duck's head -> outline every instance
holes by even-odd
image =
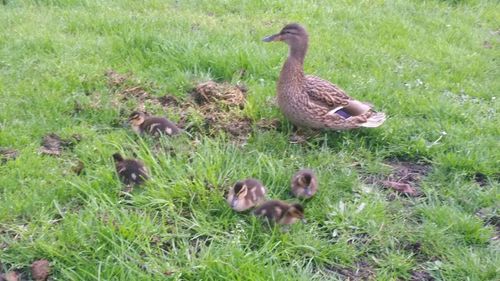
[[[242,199],[243,201],[248,192],[248,186],[243,182],[237,182],[233,188],[234,194],[234,196],[230,204],[232,208],[235,208]]]
[[[314,177],[315,177],[312,171],[303,169],[305,170],[303,170],[299,171],[294,178],[292,182],[292,191],[298,196],[302,196],[308,198],[312,196],[313,196],[316,191],[316,183]]]
[[[306,221],[304,217],[304,210],[303,206],[297,203],[291,205],[290,206],[285,215],[289,218],[292,219],[297,220],[301,220],[304,224]]]
[[[135,111],[133,112],[132,112],[128,119],[129,123],[134,126],[139,126],[143,123],[145,119],[145,115],[143,112]]]
[[[114,161],[116,162],[120,162],[124,160],[124,159],[120,153],[114,153],[113,156]]]
[[[296,23],[292,23],[287,25],[278,33],[264,38],[263,40],[264,42],[283,41],[292,47],[307,46],[308,38],[308,34],[305,29],[305,28],[300,25]]]

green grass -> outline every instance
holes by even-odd
[[[19,157],[0,166],[0,270],[27,270],[32,261],[43,258],[52,261],[53,277],[59,280],[272,280],[343,280],[339,269],[354,268],[362,262],[375,280],[409,280],[416,271],[426,271],[437,280],[500,280],[498,230],[476,214],[485,209],[498,219],[500,155],[500,66],[500,4],[496,1],[224,1],[6,1],[0,7],[0,146],[20,150]],[[210,137],[199,134],[163,141],[164,146],[174,148],[175,154],[155,153],[155,140],[138,138],[128,129],[119,125],[124,121],[120,112],[129,112],[136,106],[133,100],[115,106],[104,72],[109,69],[131,74],[133,83],[143,86],[153,97],[168,93],[186,99],[195,83],[209,79],[248,85],[248,104],[241,114],[254,120],[275,118],[284,119],[272,101],[277,77],[287,51],[284,44],[264,44],[259,40],[293,21],[305,24],[310,33],[310,50],[306,60],[305,71],[333,81],[355,97],[372,103],[391,117],[379,129],[323,133],[304,145],[289,144],[290,124],[280,131],[254,130],[244,147],[222,134]],[[319,176],[320,190],[315,198],[305,203],[308,224],[293,225],[288,231],[266,227],[250,215],[233,213],[224,202],[223,193],[234,181],[247,177],[257,177],[267,185],[271,197],[293,201],[288,192],[290,176],[298,167],[313,167]],[[362,181],[366,173],[386,174],[388,158],[431,163],[432,171],[422,182],[423,198],[391,197],[389,191]],[[153,173],[151,181],[128,198],[119,197],[120,185],[110,156],[117,151],[143,159]],[[57,158],[38,154],[41,138],[52,131],[64,137],[80,133],[83,141]],[[69,170],[76,158],[85,163],[85,173],[79,177]],[[148,110],[178,120],[180,116],[152,105]],[[486,184],[480,187],[473,178],[478,173],[486,176]],[[83,106],[82,112],[74,113],[75,100]],[[420,246],[418,252],[410,249],[417,242]]]

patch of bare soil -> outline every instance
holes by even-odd
[[[130,75],[126,75],[120,74],[115,71],[111,69],[107,71],[106,71],[105,75],[107,78],[107,82],[109,87],[118,87],[122,85],[126,82]]]
[[[219,131],[224,131],[232,138],[241,142],[245,142],[252,130],[252,120],[243,116],[241,110],[245,107],[247,89],[239,85],[233,85],[226,83],[217,83],[213,81],[209,81],[198,84],[192,91],[191,96],[195,104],[194,106],[197,112],[202,114],[204,118],[204,128],[209,135],[216,135]]]
[[[111,102],[117,106],[128,100],[135,101],[135,110],[145,112],[149,109],[153,110],[162,108],[170,111],[179,116],[178,126],[188,132],[213,136],[222,131],[237,142],[245,142],[252,130],[253,121],[243,115],[242,109],[245,108],[247,89],[244,85],[234,85],[226,82],[220,83],[213,81],[207,81],[197,84],[190,92],[190,97],[187,101],[168,94],[158,97],[151,95],[128,74],[120,74],[113,70],[108,70],[106,74],[108,86],[114,95]],[[257,128],[265,130],[274,130],[281,127],[281,121],[272,119],[268,120],[263,119],[256,123]],[[128,116],[129,112],[123,112],[121,117]],[[204,123],[200,126],[200,114]],[[77,105],[75,111],[82,110]],[[97,96],[96,103],[101,103]]]
[[[495,229],[495,236],[490,239],[494,241],[499,240],[500,240],[500,216],[498,212],[498,209],[494,208],[482,208],[476,212],[476,216],[478,216],[483,221],[485,225],[490,225],[494,227]]]
[[[337,266],[329,267],[326,270],[331,273],[336,275],[342,278],[341,280],[352,281],[370,280],[374,280],[375,276],[375,272],[372,266],[365,262],[361,261],[356,263],[355,267],[341,267]]]
[[[266,130],[275,130],[280,131],[282,128],[282,124],[281,120],[277,119],[260,119],[260,120],[255,123],[255,124],[259,129]]]
[[[385,164],[391,167],[392,171],[388,176],[382,177],[378,175],[371,175],[366,178],[366,182],[370,184],[377,184],[401,194],[403,194],[412,197],[422,196],[422,192],[419,190],[420,186],[420,181],[431,171],[431,166],[427,164],[405,161],[391,161]]]
[[[433,281],[435,280],[430,273],[424,270],[415,270],[417,271],[412,271],[410,279],[412,281]]]
[[[9,148],[6,148],[0,147],[0,163],[3,164],[10,160],[14,160],[18,157],[19,153],[17,150]]]
[[[179,98],[175,97],[176,96],[166,94],[166,95],[157,98],[157,99],[160,104],[165,107],[181,107],[182,103]]]
[[[61,154],[63,149],[70,148],[74,147],[77,143],[81,141],[81,136],[77,134],[72,135],[70,139],[63,139],[55,133],[51,133],[45,136],[44,136],[42,141],[42,145],[39,149],[40,153],[49,155],[58,156]]]
[[[499,183],[500,181],[500,173],[498,173],[491,175],[488,179],[488,176],[480,172],[476,172],[472,177],[473,179],[479,186],[484,187],[488,186],[490,183],[491,182],[495,182]]]

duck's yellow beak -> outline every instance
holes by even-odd
[[[273,34],[275,35],[268,36],[262,39],[262,41],[266,42],[281,41],[282,39],[282,38],[281,34]]]

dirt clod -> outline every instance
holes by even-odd
[[[43,260],[38,260],[32,263],[31,267],[31,271],[33,279],[37,281],[46,281],[50,273],[50,264],[48,260],[42,259]]]
[[[64,148],[72,148],[77,143],[81,141],[82,137],[77,134],[72,135],[70,139],[63,139],[54,133],[51,133],[45,136],[44,136],[42,141],[42,145],[39,150],[42,154],[52,155],[55,156],[59,156]]]
[[[149,98],[149,94],[145,89],[140,86],[136,86],[128,88],[127,88],[122,91],[121,91],[120,95],[123,100],[127,100],[131,98],[131,97],[134,98],[141,100],[145,100]]]
[[[203,83],[199,84],[193,89],[192,94],[195,102],[199,105],[204,105],[208,103],[218,103],[230,106],[236,106],[243,107],[245,102],[246,98],[245,99],[246,89],[242,86],[235,86],[228,83],[217,83],[213,81],[208,81]]]
[[[0,147],[0,163],[3,164],[10,160],[14,160],[18,157],[19,153],[17,150],[9,148],[4,148]]]
[[[483,187],[487,185],[488,185],[488,179],[486,175],[480,172],[476,172],[473,177],[475,181],[479,186]]]
[[[367,262],[362,261],[356,263],[354,267],[342,267],[334,266],[327,269],[327,270],[336,274],[342,279],[340,280],[352,281],[369,280],[373,280],[375,275],[374,270]]]
[[[387,188],[391,188],[396,191],[403,194],[411,196],[416,196],[417,194],[417,192],[415,188],[414,188],[410,185],[406,183],[403,183],[391,181],[381,181],[382,185]]]
[[[161,97],[158,97],[157,99],[163,107],[178,107],[182,104],[181,103],[177,97],[170,95],[165,95]]]
[[[495,229],[495,236],[490,239],[495,240],[499,240],[500,238],[500,217],[498,213],[498,209],[490,207],[491,208],[484,208],[480,209],[476,212],[476,216],[478,216],[483,221],[485,225],[490,225],[494,227]]]
[[[431,281],[435,280],[430,273],[424,270],[415,270],[417,271],[412,271],[410,279],[412,281]]]
[[[107,71],[106,71],[105,75],[106,75],[108,81],[108,86],[112,87],[116,87],[120,86],[126,81],[128,77],[125,75],[120,74],[115,71],[111,69]]]
[[[422,196],[422,193],[419,188],[420,186],[420,182],[430,171],[430,165],[426,164],[406,161],[390,161],[385,164],[390,167],[392,171],[389,175],[385,176],[377,175],[370,175],[366,177],[365,181],[370,184],[377,184],[395,191],[402,194],[412,197]]]
[[[250,134],[252,128],[251,127],[251,120],[247,118],[242,118],[234,120],[232,122],[228,123],[223,126],[224,131],[225,131],[236,137],[241,136],[245,136],[249,134]]]
[[[421,252],[421,248],[422,246],[420,242],[416,242],[412,243],[405,245],[404,249],[408,251],[410,251],[415,254],[419,254]]]

